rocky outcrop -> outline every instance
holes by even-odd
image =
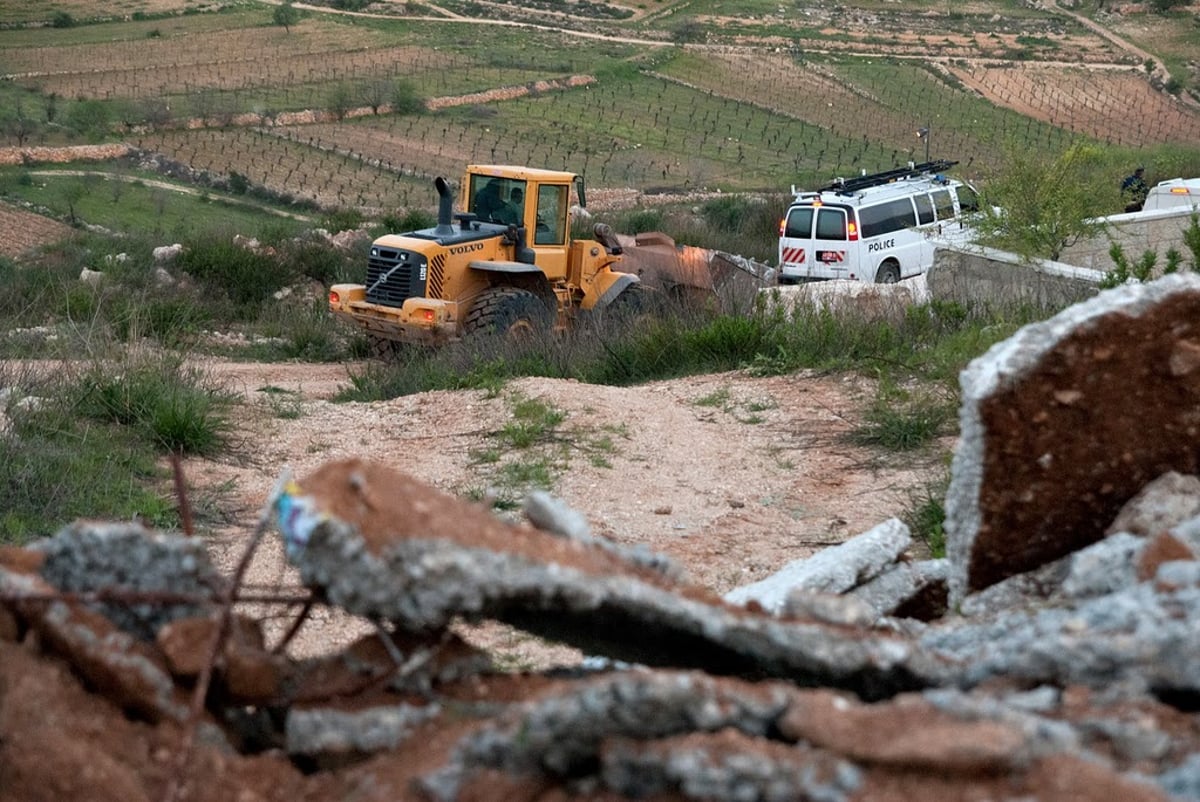
[[[964,371],[963,440],[952,466],[948,558],[916,560],[905,524],[893,520],[722,598],[688,582],[671,561],[594,536],[583,518],[552,496],[530,496],[524,522],[511,523],[383,465],[343,459],[281,486],[270,501],[285,547],[309,593],[257,600],[256,610],[327,604],[368,619],[376,633],[332,655],[297,661],[263,639],[260,622],[231,606],[241,589],[215,572],[193,540],[131,526],[79,521],[45,542],[0,552],[0,791],[4,799],[489,800],[578,799],[907,801],[912,799],[1183,800],[1200,798],[1200,559],[1200,479],[1195,466],[1200,280],[1179,277],[1142,288],[1121,288],[1021,332]],[[496,620],[595,654],[578,666],[543,672],[504,672],[452,633],[453,621]]]

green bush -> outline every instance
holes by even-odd
[[[151,525],[163,527],[178,523],[174,506],[162,491],[167,485],[158,459],[165,453],[213,455],[228,446],[231,429],[227,412],[234,399],[197,370],[185,368],[177,357],[157,357],[114,362],[94,361],[79,372],[69,368],[51,372],[15,372],[11,365],[0,370],[0,383],[9,391],[5,411],[11,422],[11,436],[0,438],[0,542],[18,543],[48,534],[75,517],[127,519],[136,515]]]
[[[658,208],[647,208],[628,211],[618,216],[614,228],[619,232],[633,235],[646,232],[663,230],[665,218],[663,210]]]
[[[186,292],[172,290],[168,288],[161,297],[146,293],[139,296],[124,294],[116,294],[110,302],[113,332],[117,339],[126,342],[134,342],[141,338],[150,338],[167,345],[177,346],[191,341],[213,319],[201,300]]]
[[[225,446],[232,426],[227,414],[234,398],[209,381],[201,371],[185,367],[179,357],[165,356],[116,366],[103,362],[96,363],[85,372],[76,386],[75,409],[83,416],[104,423],[111,423],[126,427],[163,452],[187,454],[212,455]]]
[[[358,229],[364,221],[363,213],[357,209],[344,207],[328,212],[322,217],[320,226],[332,234],[344,231]]]
[[[268,339],[265,344],[251,348],[253,358],[262,360],[293,359],[315,362],[329,362],[358,358],[363,354],[356,354],[348,331],[329,312],[326,300],[323,296],[306,303],[289,299],[266,310],[257,323],[257,331]]]
[[[889,451],[911,451],[927,446],[946,431],[948,424],[953,420],[956,409],[956,399],[927,396],[916,396],[893,389],[881,391],[867,411],[865,422],[852,432],[850,440],[861,445],[877,446]]]
[[[942,476],[911,494],[906,508],[900,517],[909,528],[914,539],[926,545],[932,558],[941,558],[946,556],[945,506],[944,501],[949,485],[950,471],[946,470]]]
[[[108,134],[112,124],[113,116],[111,107],[103,101],[95,100],[80,100],[69,106],[66,117],[66,122],[69,127],[83,136],[93,138],[103,138]]]
[[[408,209],[401,213],[384,215],[374,230],[376,236],[388,233],[402,233],[425,229],[435,226],[437,221],[436,216],[422,209]]]
[[[391,99],[392,111],[396,114],[418,114],[426,110],[425,100],[421,98],[415,85],[405,80],[397,80],[392,88]]]
[[[751,204],[745,196],[725,195],[720,197],[706,201],[702,206],[702,214],[706,222],[712,227],[724,233],[733,233],[741,231],[744,222],[751,213]]]
[[[288,264],[296,274],[327,285],[354,280],[361,281],[365,273],[367,256],[367,243],[359,250],[349,250],[341,249],[322,239],[303,238],[290,241],[280,246],[280,259]]]
[[[270,254],[234,243],[232,237],[216,231],[185,243],[176,265],[199,281],[208,292],[231,301],[235,308],[227,310],[232,319],[248,319],[257,314],[259,307],[276,292],[292,283],[297,277],[296,271]]]

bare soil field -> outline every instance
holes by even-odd
[[[16,258],[34,247],[62,239],[71,234],[73,229],[50,218],[20,209],[11,205],[0,202],[0,256]]]
[[[448,492],[467,497],[487,496],[503,464],[549,459],[556,466],[553,493],[586,516],[594,533],[624,544],[638,544],[676,560],[694,580],[720,593],[775,572],[782,566],[900,514],[944,469],[944,448],[914,455],[882,454],[847,440],[871,397],[869,382],[852,376],[804,374],[764,378],[735,373],[699,376],[624,388],[540,378],[518,379],[494,397],[482,391],[430,392],[374,403],[334,403],[329,400],[362,365],[258,364],[209,361],[203,366],[248,401],[238,427],[243,442],[233,456],[216,460],[189,459],[184,466],[188,483],[195,497],[216,499],[202,514],[218,524],[210,542],[217,562],[230,569],[244,550],[259,513],[285,469],[300,479],[327,461],[353,456],[382,461]],[[497,626],[464,629],[468,637],[513,664],[536,665],[578,659],[578,655]],[[523,399],[533,399],[566,415],[550,440],[529,450],[503,449],[496,434],[513,420],[513,405]],[[324,618],[305,629],[295,648],[301,653],[319,652],[361,633],[361,625]],[[269,586],[296,582],[273,539],[256,553],[249,582]],[[488,462],[480,456],[500,447],[499,462]]]
[[[948,69],[966,85],[995,103],[1012,109],[1023,115],[1078,133],[1126,145],[1168,143],[1200,143],[1200,119],[1195,110],[1151,87],[1144,77],[1130,70],[1068,69],[1035,65],[972,65],[965,68],[949,64]]]

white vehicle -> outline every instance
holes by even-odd
[[[889,284],[924,272],[932,265],[936,237],[950,237],[963,229],[962,215],[978,209],[978,195],[971,185],[945,176],[942,172],[957,163],[943,160],[916,164],[880,173],[835,181],[817,191],[797,193],[780,225],[778,281],[783,285],[810,280],[845,279]]]
[[[1200,210],[1200,178],[1176,178],[1159,182],[1149,190],[1145,201],[1142,207],[1142,211],[1147,211],[1183,207],[1190,207],[1194,210]]]

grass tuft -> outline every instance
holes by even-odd
[[[119,519],[138,518],[160,528],[177,524],[177,513],[165,490],[168,486],[160,458],[167,452],[213,454],[226,445],[229,426],[225,411],[231,399],[206,383],[202,374],[183,368],[175,358],[144,357],[120,364],[97,361],[78,371],[68,367],[54,371],[8,367],[0,371],[0,385],[6,390],[3,420],[7,422],[0,446],[0,542],[19,543],[52,533],[66,521],[79,517]]]

